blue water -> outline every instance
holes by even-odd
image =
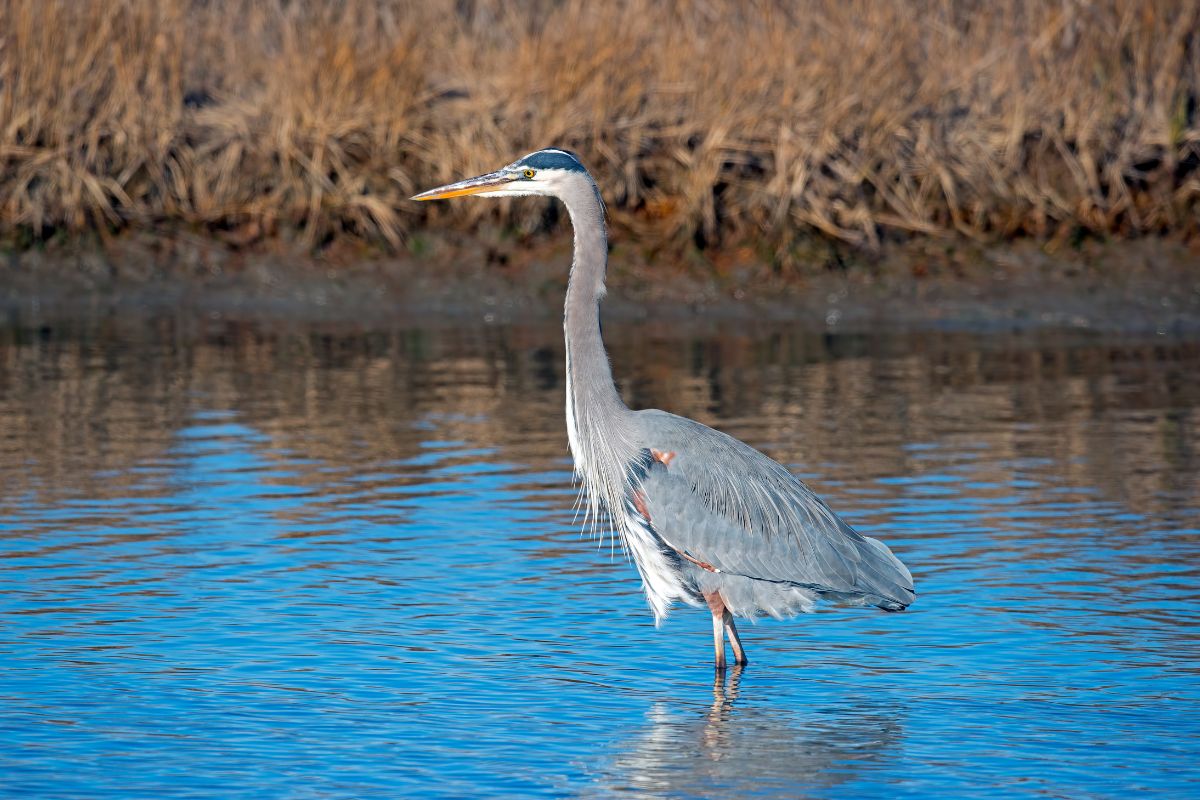
[[[778,326],[683,328],[612,324],[614,369],[631,404],[664,407],[720,426],[785,461],[860,530],[884,539],[911,567],[920,597],[903,615],[853,608],[742,627],[752,665],[714,676],[708,614],[684,607],[656,630],[631,564],[578,532],[563,421],[561,348],[556,327],[363,330],[347,325],[236,323],[169,317],[51,325],[11,324],[0,336],[0,794],[15,797],[661,797],[1196,796],[1200,791],[1200,344],[1099,336],[920,334],[833,338]]]

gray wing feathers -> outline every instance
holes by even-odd
[[[763,580],[793,584],[845,599],[860,599],[890,609],[904,608],[916,598],[910,573],[882,542],[859,534],[837,516],[811,490],[779,464],[740,441],[691,420],[659,411],[647,411],[637,414],[648,447],[674,454],[666,465],[650,458],[641,483],[652,526],[669,546],[719,571]]]

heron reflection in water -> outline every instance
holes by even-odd
[[[717,669],[726,668],[725,635],[729,638],[736,664],[748,661],[733,618],[783,617],[813,610],[820,599],[900,611],[915,600],[910,571],[883,543],[858,533],[833,512],[815,493],[778,463],[743,442],[690,419],[658,410],[631,411],[617,392],[600,332],[599,303],[604,296],[607,252],[605,209],[598,187],[575,154],[554,148],[536,151],[499,170],[417,194],[415,201],[475,195],[494,197],[537,195],[556,197],[565,204],[574,228],[574,255],[565,302],[566,376],[566,418],[569,442],[591,525],[606,511],[616,535],[637,566],[656,623],[664,619],[675,600],[711,610]]]
[[[595,784],[591,791],[580,792],[581,797],[608,797],[631,794],[646,798],[717,797],[794,798],[822,794],[821,790],[851,783],[894,760],[897,749],[904,741],[907,710],[902,698],[850,691],[850,696],[804,692],[804,702],[790,702],[797,697],[791,694],[779,703],[778,686],[766,693],[761,682],[742,688],[743,668],[737,665],[715,674],[712,703],[704,707],[683,697],[653,701],[641,722],[619,730],[608,741],[594,766]]]

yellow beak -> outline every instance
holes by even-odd
[[[436,188],[421,193],[411,198],[412,200],[423,201],[451,198],[481,193],[517,180],[517,176],[501,171],[497,171]]]

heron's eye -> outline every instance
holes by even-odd
[[[534,169],[530,168],[523,169],[523,174],[526,179],[532,179],[536,174]]]

